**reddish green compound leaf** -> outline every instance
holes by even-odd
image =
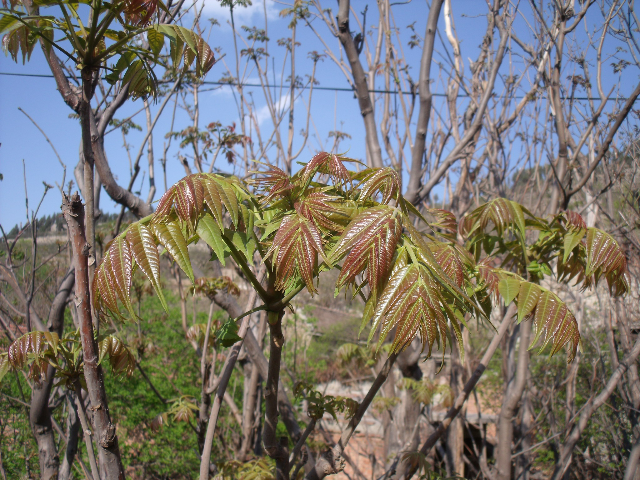
[[[99,362],[100,363],[108,356],[112,369],[115,374],[121,374],[125,373],[128,377],[132,375],[136,365],[136,360],[134,355],[126,345],[117,337],[113,335],[110,335],[105,337],[98,342]]]
[[[557,353],[561,348],[566,347],[568,362],[572,362],[575,357],[580,340],[580,336],[577,321],[564,302],[551,292],[535,284],[507,276],[507,272],[494,268],[492,272],[484,272],[484,278],[496,277],[500,279],[498,286],[500,293],[505,299],[505,305],[515,299],[518,309],[518,323],[527,317],[533,318],[534,324],[534,338],[529,348],[532,349],[542,339],[542,345],[539,350],[540,354],[550,341],[552,344],[551,355]],[[489,270],[490,266],[484,266],[484,269]],[[488,280],[488,282],[495,282],[495,280]]]
[[[448,244],[439,242],[431,242],[428,245],[436,261],[440,266],[446,275],[453,280],[458,287],[462,287],[466,278],[466,273],[465,268],[457,250],[452,246]]]
[[[313,281],[314,271],[317,266],[318,253],[324,258],[321,234],[313,223],[298,214],[292,214],[284,218],[269,250],[265,257],[273,256],[276,269],[276,289],[283,291],[289,287],[296,278],[302,278],[309,292],[313,295],[316,291]]]
[[[357,275],[366,270],[366,278],[375,298],[381,291],[392,265],[393,256],[402,231],[402,220],[395,209],[387,206],[382,205],[368,209],[354,218],[349,224],[338,241],[328,259],[329,263],[334,263],[346,255],[336,286],[336,295],[341,288],[354,283]]]
[[[194,281],[194,276],[187,247],[187,243],[180,227],[175,221],[167,224],[156,224],[152,227],[156,236],[172,257],[193,283]]]
[[[580,336],[576,319],[564,303],[557,296],[550,292],[541,288],[541,293],[534,312],[534,339],[531,343],[531,349],[542,339],[542,345],[538,352],[542,352],[548,343],[552,341],[552,347],[551,354],[553,355],[563,347],[567,346],[568,363],[574,360],[580,340]]]
[[[157,8],[158,0],[125,0],[125,6],[124,11],[127,22],[133,25],[141,26],[148,25]]]
[[[111,315],[120,320],[124,319],[118,307],[117,300],[117,295],[109,277],[109,273],[111,259],[107,249],[107,254],[104,255],[101,263],[95,272],[92,287],[92,299],[97,312],[101,315]]]
[[[489,257],[477,264],[478,278],[479,280],[489,294],[496,296],[500,294],[498,286],[501,279],[495,268],[490,263],[495,261]]]
[[[282,198],[287,196],[295,186],[291,181],[291,177],[287,173],[275,166],[271,166],[266,172],[255,172],[262,176],[253,180],[253,183],[257,185],[265,191],[265,195],[261,200],[262,204],[267,204],[277,198]]]
[[[191,231],[195,231],[198,219],[204,211],[205,203],[221,229],[224,228],[224,208],[228,212],[234,225],[238,224],[239,206],[237,197],[231,184],[221,177],[213,174],[194,174],[184,178],[169,189],[161,198],[153,218],[152,223],[163,223],[171,220],[171,212],[174,211],[180,220],[190,226]]]
[[[614,238],[605,232],[594,228],[589,228],[587,232],[586,245],[586,251],[587,255],[585,275],[585,284],[587,287],[593,284],[597,284],[602,276],[605,276],[612,295],[617,296],[621,295],[629,291],[629,286],[627,278],[627,260],[622,250]]]
[[[158,250],[151,230],[145,225],[135,222],[127,229],[126,238],[135,261],[149,280],[155,291],[165,311],[169,311],[165,300],[160,283],[160,260]]]
[[[396,333],[391,348],[391,352],[399,352],[408,346],[419,332],[424,346],[428,346],[428,355],[430,356],[434,342],[438,342],[444,351],[446,347],[446,341],[448,329],[446,319],[443,313],[443,300],[440,294],[438,286],[431,278],[430,274],[426,268],[418,264],[410,264],[396,271],[390,279],[380,297],[375,308],[369,340],[371,341],[376,331],[380,328],[380,339],[378,343],[378,350],[392,329],[396,327]]]
[[[294,203],[294,207],[297,212],[308,220],[314,223],[316,227],[325,229],[334,232],[342,232],[344,228],[329,217],[339,211],[339,204],[333,203],[340,197],[330,196],[320,191],[314,191],[303,196]]]
[[[425,213],[430,216],[435,217],[436,221],[434,222],[430,222],[430,226],[441,228],[444,230],[454,233],[458,231],[458,225],[457,220],[454,214],[446,210],[433,208],[425,207]]]
[[[333,181],[335,185],[343,185],[347,183],[351,180],[350,174],[343,162],[343,157],[325,152],[320,152],[314,156],[304,168],[301,177],[303,184],[308,184],[317,172],[329,175]]]
[[[50,349],[56,350],[59,340],[57,333],[34,331],[26,334],[15,340],[9,347],[5,361],[14,369],[18,369],[23,368],[30,363],[29,377],[39,382],[47,368],[48,362],[45,356],[46,352]],[[0,363],[0,369],[4,369],[9,370],[7,366],[3,367]],[[0,371],[0,379],[2,375]]]
[[[378,192],[382,193],[382,203],[387,204],[392,198],[396,198],[400,189],[400,178],[396,170],[390,167],[379,169],[372,169],[364,178],[359,186],[360,190],[360,199],[373,198]]]
[[[35,331],[26,334],[17,339],[9,346],[8,353],[8,360],[13,368],[22,368],[27,364],[30,354],[40,356],[48,347],[48,340],[44,332],[39,331]],[[51,333],[47,332],[46,333],[51,337]]]
[[[230,183],[223,179],[209,176],[201,181],[204,189],[204,200],[210,211],[221,229],[224,228],[223,219],[224,207],[229,214],[234,227],[238,225],[239,213],[239,204],[234,190]]]
[[[564,215],[566,219],[567,227],[569,229],[573,228],[574,229],[586,229],[587,225],[582,216],[576,212],[570,211],[565,211]]]
[[[125,319],[117,306],[119,300],[132,318],[136,318],[130,299],[130,292],[133,269],[133,259],[131,249],[123,233],[109,243],[102,262],[95,273],[92,287],[93,293],[93,302],[96,309],[100,314],[106,315],[110,314],[121,320]]]
[[[189,176],[175,184],[172,188],[175,189],[174,202],[174,208],[179,218],[184,222],[189,224],[194,231],[197,220],[203,209],[204,190],[199,177]]]
[[[181,56],[185,58],[183,69],[185,71],[190,67],[194,60],[196,60],[195,64],[196,76],[201,77],[211,69],[215,63],[215,57],[209,45],[198,35],[192,31],[180,26],[171,24],[160,24],[153,27],[159,32],[167,36],[171,39],[171,55],[174,66],[178,66]]]
[[[491,220],[498,235],[502,235],[510,227],[517,231],[524,239],[525,231],[525,221],[523,207],[518,203],[502,198],[497,198],[479,207],[469,214],[463,221],[460,226],[462,236],[470,236],[477,230],[484,231]]]

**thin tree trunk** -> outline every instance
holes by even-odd
[[[351,68],[359,104],[360,112],[364,120],[366,136],[366,145],[371,161],[371,167],[378,168],[383,168],[381,149],[378,138],[373,106],[369,92],[365,73],[359,59],[359,54],[352,37],[349,25],[350,5],[350,0],[339,0],[338,23],[338,36],[343,46]]]
[[[50,364],[47,369],[45,381],[34,383],[32,394],[30,410],[30,422],[33,434],[37,444],[41,478],[44,480],[57,479],[59,471],[59,456],[55,441],[51,419],[51,414],[48,405],[55,370]]]
[[[449,459],[452,475],[457,475],[464,478],[464,463],[463,459],[464,451],[464,425],[463,425],[466,409],[466,405],[462,409],[462,414],[453,420],[449,428],[447,437],[447,452]],[[450,385],[453,397],[459,395],[463,380],[462,375],[462,366],[460,362],[458,350],[456,345],[452,343],[451,352],[451,378]]]
[[[64,197],[62,208],[68,227],[71,240],[75,270],[75,289],[76,297],[75,302],[79,319],[84,363],[84,374],[93,412],[94,426],[97,436],[98,456],[100,464],[101,476],[104,480],[116,480],[124,479],[124,470],[121,459],[115,425],[111,421],[105,388],[102,368],[98,363],[98,350],[94,335],[94,330],[92,321],[87,257],[89,253],[89,246],[86,240],[84,228],[84,212],[82,203],[77,193],[70,198]]]
[[[245,375],[245,393],[244,397],[242,425],[243,435],[239,458],[242,460],[246,460],[253,444],[253,436],[255,420],[254,416],[257,399],[258,386],[260,375],[257,367],[247,361],[244,369]]]
[[[636,440],[630,453],[627,462],[626,470],[625,471],[624,480],[640,480],[640,435]]]
[[[284,337],[282,331],[282,323],[283,311],[279,312],[268,312],[268,318],[270,333],[270,353],[268,373],[265,388],[265,421],[263,435],[263,442],[265,451],[276,463],[276,480],[289,480],[289,461],[287,449],[277,437],[278,409],[278,391],[282,349],[284,342]]]
[[[75,403],[71,392],[68,392],[67,397],[67,408],[68,412],[67,421],[67,438],[65,455],[61,464],[58,480],[69,480],[71,477],[71,468],[77,454],[80,425],[80,420]]]
[[[499,417],[498,426],[498,449],[496,463],[496,480],[511,480],[511,467],[512,447],[514,424],[514,420],[526,383],[528,373],[529,357],[528,345],[531,328],[531,321],[525,321],[520,324],[520,334],[518,358],[518,362],[513,382],[508,385],[507,389]]]
[[[281,382],[279,388],[278,403],[278,407],[282,420],[286,427],[289,434],[294,442],[298,441],[302,432],[298,423],[292,406]],[[258,369],[261,377],[266,379],[268,374],[268,362],[260,345],[252,331],[249,328],[244,339],[244,345],[251,361]],[[218,292],[213,298],[215,303],[228,312],[229,316],[233,318],[239,317],[243,312],[234,297],[226,292]]]
[[[48,406],[51,390],[54,380],[55,370],[52,366],[48,366],[45,379],[41,382],[34,384],[31,401],[29,418],[32,431],[34,435],[38,449],[41,477],[43,479],[54,479],[58,477],[60,464],[59,459],[59,454],[56,447],[51,418],[51,413]],[[61,336],[63,331],[64,312],[67,299],[74,284],[75,278],[73,271],[69,271],[63,279],[50,308],[47,328],[50,332],[54,332]]]
[[[423,160],[425,153],[426,137],[428,129],[432,104],[432,96],[430,88],[430,73],[438,21],[443,4],[443,0],[432,0],[427,22],[418,83],[420,103],[414,143],[411,154],[412,158],[411,169],[406,196],[407,200],[415,204],[419,202],[419,192],[422,185],[422,178]]]

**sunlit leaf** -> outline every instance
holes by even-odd
[[[391,352],[397,352],[407,347],[419,332],[424,347],[428,346],[428,356],[430,356],[434,342],[438,342],[444,351],[446,346],[448,329],[447,320],[443,312],[442,304],[443,300],[439,290],[439,285],[433,281],[429,272],[426,268],[418,264],[411,264],[396,271],[389,280],[377,303],[373,317],[369,341],[373,339],[376,331],[380,329],[380,339],[378,343],[378,350],[391,330],[396,328],[396,333],[391,348]]]
[[[359,185],[360,191],[360,199],[373,198],[379,191],[382,195],[382,203],[388,204],[392,198],[396,198],[400,189],[400,178],[396,170],[390,167],[379,169],[373,169],[364,177]]]
[[[566,263],[569,256],[574,249],[582,240],[587,232],[587,228],[570,228],[564,238],[563,252],[563,262]]]
[[[99,362],[101,362],[108,357],[112,369],[115,374],[126,374],[128,377],[132,375],[136,365],[136,360],[134,355],[124,343],[117,337],[113,335],[108,335],[98,341]]]
[[[320,233],[314,224],[301,215],[294,214],[286,216],[283,220],[280,227],[266,256],[273,256],[273,260],[276,270],[276,281],[275,286],[277,290],[285,291],[293,279],[300,278],[304,281],[308,291],[313,295],[316,291],[313,279],[319,255],[324,258],[324,252]]]
[[[160,281],[160,259],[157,247],[151,231],[148,227],[135,221],[127,230],[126,235],[126,239],[129,244],[132,254],[136,262],[151,283],[165,311],[169,311],[162,291]]]
[[[290,193],[294,187],[290,177],[287,173],[275,166],[270,166],[270,168],[264,172],[257,172],[260,176],[251,182],[255,184],[264,192],[264,197],[260,200],[264,205],[272,201],[278,197],[284,197]]]
[[[507,278],[500,280],[498,285],[498,289],[504,300],[505,305],[509,305],[518,295],[520,290],[520,281],[516,279]]]
[[[377,206],[366,210],[351,221],[342,234],[329,256],[328,261],[332,264],[345,257],[339,277],[336,284],[336,294],[342,288],[355,282],[356,275],[366,271],[365,276],[374,297],[381,291],[392,266],[392,262],[396,247],[402,231],[402,224],[400,216],[396,209],[386,206]]]
[[[343,185],[349,182],[351,178],[350,174],[344,164],[341,156],[324,152],[320,152],[313,157],[305,166],[302,172],[302,182],[307,185],[317,172],[329,175],[334,183],[334,185]]]
[[[343,231],[344,227],[330,218],[336,213],[340,213],[339,203],[336,202],[340,197],[330,196],[320,191],[313,191],[306,194],[294,202],[294,207],[297,212],[308,220],[314,223],[316,227],[326,229],[330,231],[339,233]]]
[[[627,263],[626,258],[620,247],[613,237],[603,231],[593,228],[589,228],[587,232],[586,243],[586,254],[587,254],[585,275],[586,279],[585,283],[589,285],[593,283],[597,284],[600,278],[604,275],[611,291],[612,295],[617,296],[627,292],[629,288],[628,282],[626,278],[627,268]]]
[[[154,224],[152,228],[156,236],[172,257],[189,278],[194,283],[194,276],[187,246],[186,240],[179,225],[174,222],[164,224]]]
[[[521,282],[518,293],[518,307],[517,314],[518,322],[520,322],[531,313],[536,306],[540,297],[542,290],[537,285],[527,282]]]
[[[497,198],[477,208],[464,218],[460,225],[460,230],[463,236],[469,237],[478,230],[484,231],[491,220],[498,235],[501,236],[508,228],[512,228],[516,232],[523,238],[525,234],[525,221],[523,207],[518,203],[502,198]]]
[[[200,218],[197,228],[197,235],[210,246],[217,258],[224,267],[225,265],[225,258],[230,252],[229,248],[222,238],[223,234],[215,220],[208,214],[206,214]]]

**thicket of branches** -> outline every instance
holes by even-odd
[[[639,24],[633,0],[487,1],[483,15],[473,20],[487,30],[472,60],[455,27],[461,6],[449,0],[407,6],[382,0],[365,8],[340,0],[336,8],[313,0],[278,6],[289,23],[285,38],[276,41],[264,6],[264,25],[239,25],[235,16],[251,2],[221,1],[229,11],[233,49],[216,50],[217,24],[203,20],[201,6],[159,1],[87,2],[13,0],[0,10],[4,50],[17,61],[42,48],[60,95],[80,122],[83,137],[74,176],[82,198],[60,181],[67,242],[42,243],[37,209],[27,212],[27,224],[11,231],[4,225],[0,265],[0,321],[5,337],[0,362],[2,403],[11,407],[0,416],[0,470],[5,478],[20,474],[45,478],[194,477],[319,479],[346,469],[353,478],[365,478],[359,456],[377,478],[410,478],[415,474],[495,479],[640,478],[639,279],[638,115]],[[331,344],[310,334],[306,305],[333,292],[352,288],[334,310],[344,324],[355,311],[373,348],[340,338]],[[351,87],[362,125],[336,127],[322,139],[315,88],[326,83],[327,68],[333,85]],[[204,76],[233,93],[238,124],[226,125],[201,106]],[[367,441],[349,444],[366,412],[373,411],[382,424],[382,455]],[[365,379],[371,384],[361,396],[327,396],[316,385],[337,378],[347,385]],[[467,416],[468,398],[489,408],[496,424],[495,437]],[[435,383],[442,374],[421,364],[426,353],[443,358],[449,385]],[[97,222],[104,193],[121,207],[117,218]],[[107,152],[103,138],[113,128],[123,134],[123,151]],[[168,186],[167,164],[179,161],[187,177]],[[137,100],[144,118],[117,119],[119,110]],[[421,11],[412,25],[400,25],[395,14],[404,7]],[[115,162],[129,162],[129,183],[113,176]],[[206,243],[206,262],[200,262],[187,244]],[[349,159],[339,152],[364,144],[362,158]],[[161,115],[171,118],[171,132],[158,132],[156,126]],[[133,189],[142,174],[147,179],[146,199]],[[127,142],[132,129],[145,135],[135,148]],[[332,357],[329,367],[304,364],[310,357],[325,360]],[[551,348],[533,355],[528,346],[550,343]],[[331,416],[341,428],[338,437],[327,429]],[[436,418],[437,400],[449,409]],[[299,39],[313,37],[313,51]]]

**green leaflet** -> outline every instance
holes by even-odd
[[[573,228],[568,230],[568,231],[564,238],[564,248],[563,263],[566,263],[569,256],[573,250],[581,241],[587,232],[587,230],[583,228],[575,229]]]
[[[11,15],[3,14],[0,18],[0,34],[8,30],[12,30],[22,25],[15,16]]]
[[[526,232],[525,227],[525,220],[523,211],[519,203],[513,201],[509,201],[508,203],[510,211],[511,211],[513,216],[513,220],[521,236],[521,238],[524,242]]]
[[[232,319],[228,319],[216,332],[216,342],[220,345],[226,348],[230,347],[234,344],[243,339],[237,335],[238,329],[236,322]]]
[[[523,319],[533,311],[537,304],[542,292],[538,286],[529,282],[521,282],[518,295],[518,299],[517,303],[518,305],[517,320],[519,324]]]
[[[147,38],[151,50],[155,56],[159,55],[164,45],[164,35],[157,30],[153,29],[147,30]]]
[[[359,338],[370,319],[373,317],[376,305],[376,298],[372,295],[367,301],[364,306],[362,319],[358,334]],[[336,294],[337,297],[337,291]]]
[[[218,226],[218,225],[211,215],[207,214],[201,217],[198,223],[196,232],[200,238],[206,242],[212,249],[215,255],[224,267],[225,265],[225,257],[229,255],[230,250],[222,238],[222,232]]]
[[[0,355],[0,385],[1,383],[3,378],[10,370],[11,366],[8,359],[8,355],[5,353],[1,354]]]
[[[253,257],[256,247],[256,243],[253,235],[228,229],[224,229],[224,235],[235,247],[239,252],[243,254],[248,263],[253,262]]]
[[[505,305],[509,305],[518,295],[520,290],[520,280],[507,278],[499,281],[498,287],[499,291],[504,300]]]
[[[126,239],[129,244],[133,256],[137,264],[149,280],[155,291],[165,311],[168,312],[168,307],[161,288],[160,281],[160,260],[158,251],[151,230],[146,226],[136,222],[131,225],[127,230],[126,235]]]
[[[189,68],[194,59],[196,59],[196,75],[200,76],[209,71],[216,61],[210,47],[201,37],[190,30],[180,26],[171,24],[162,24],[152,27],[157,31],[171,38],[171,48],[170,52],[174,66],[178,67],[181,57],[184,57],[184,65],[183,67],[185,71]]]
[[[190,260],[186,241],[180,226],[174,222],[164,224],[156,224],[153,226],[154,232],[159,241],[162,243],[169,253],[193,283],[194,281],[194,275]]]
[[[269,223],[264,227],[264,231],[260,242],[264,242],[269,236],[272,233],[276,231],[280,228],[283,218],[280,218],[279,220],[273,221]]]

